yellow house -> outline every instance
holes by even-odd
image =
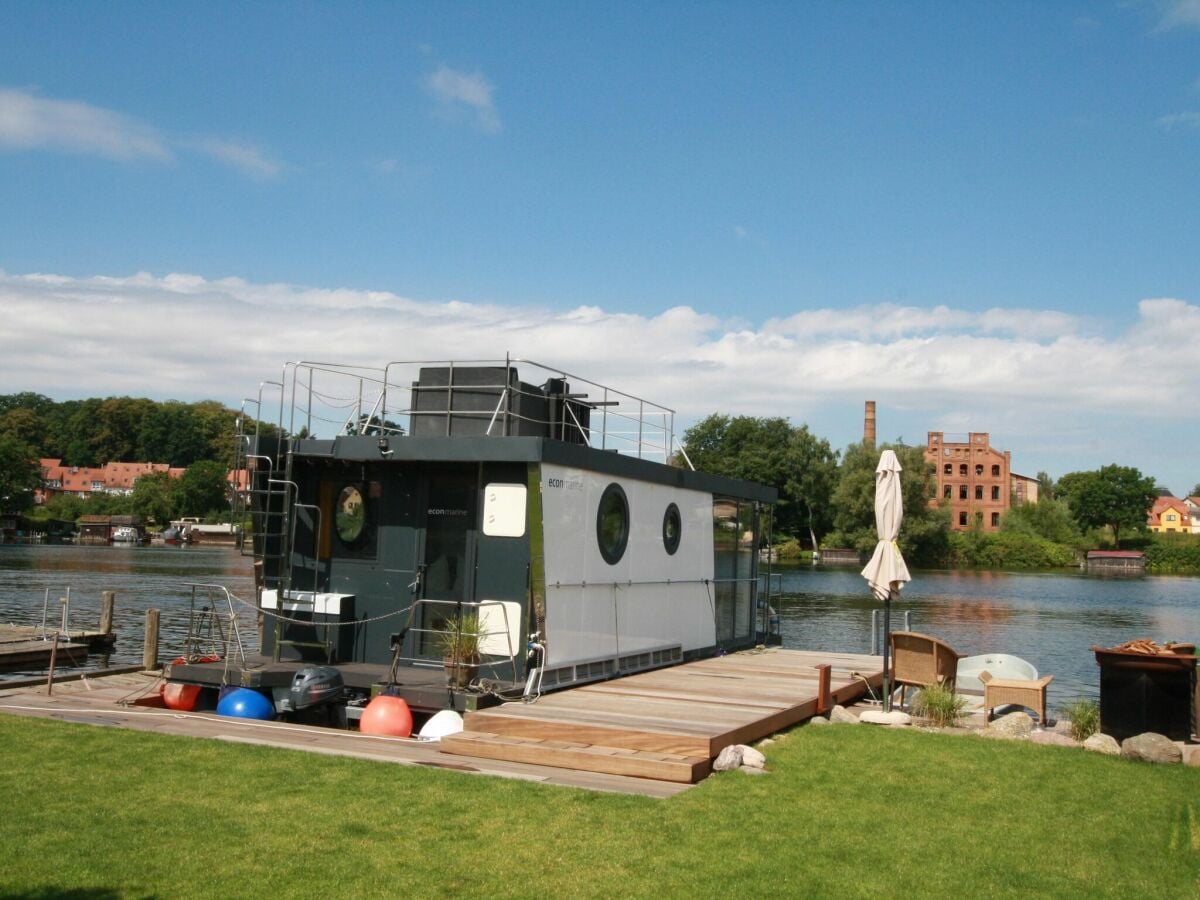
[[[1191,533],[1191,521],[1189,509],[1185,502],[1173,497],[1158,497],[1149,513],[1147,524],[1150,530],[1159,533]]]

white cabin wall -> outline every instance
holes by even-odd
[[[713,577],[712,542],[712,500],[710,494],[546,464],[542,465],[542,480],[546,586],[546,624],[549,666],[555,666],[680,643],[685,651],[709,647],[716,643],[711,586],[702,582]],[[606,487],[615,480],[624,489],[630,510],[630,537],[623,557],[612,566],[600,554],[596,533],[598,503]],[[679,548],[673,556],[667,553],[662,540],[663,516],[671,501],[680,509],[682,528]]]

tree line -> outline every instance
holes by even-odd
[[[882,449],[893,449],[900,461],[905,520],[898,539],[904,555],[916,565],[1042,568],[1073,565],[1078,551],[1105,546],[1155,546],[1152,560],[1162,555],[1173,572],[1200,565],[1200,542],[1189,535],[1152,541],[1146,527],[1147,512],[1158,495],[1154,479],[1129,466],[1109,465],[1093,471],[1067,473],[1056,482],[1045,472],[1037,474],[1041,486],[1038,502],[1015,506],[1002,514],[999,532],[985,532],[979,519],[965,532],[952,530],[949,509],[929,502],[935,497],[936,475],[933,465],[925,460],[925,448],[890,442],[873,447],[858,443],[838,452],[804,425],[793,425],[786,419],[713,414],[684,432],[686,456],[698,470],[775,486],[780,496],[774,511],[775,542],[785,544],[870,550],[877,541],[874,513],[875,469]],[[1191,550],[1161,550],[1176,544],[1197,545]]]

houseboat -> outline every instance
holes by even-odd
[[[417,711],[473,708],[499,698],[516,698],[773,641],[769,608],[759,593],[759,548],[768,538],[775,488],[693,471],[676,439],[672,409],[537,363],[507,358],[499,361],[390,363],[379,370],[308,362],[287,364],[279,381],[264,382],[241,416],[243,464],[250,472],[243,551],[255,557],[262,655],[207,664],[185,658],[170,669],[170,681],[211,686],[231,682],[273,694],[280,709],[294,675],[305,666],[337,669],[350,696],[397,692]],[[469,681],[451,688],[443,650],[465,622],[476,623],[479,669]]]

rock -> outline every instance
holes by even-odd
[[[830,713],[829,718],[830,722],[835,723],[854,724],[858,724],[859,719],[847,710],[842,705],[835,705]]]
[[[1121,756],[1125,758],[1163,764],[1178,763],[1182,761],[1182,751],[1174,742],[1162,735],[1151,732],[1146,732],[1124,740],[1121,744]]]
[[[1030,736],[1031,742],[1036,744],[1069,747],[1078,747],[1079,743],[1067,735],[1052,731],[1042,730],[1044,731],[1033,732]]]
[[[1117,756],[1121,754],[1121,747],[1117,740],[1109,735],[1099,733],[1094,733],[1085,740],[1082,747],[1086,750],[1103,754]]]
[[[731,771],[742,767],[742,752],[743,748],[739,745],[730,745],[722,750],[712,765],[713,771]]]
[[[766,747],[771,745],[775,743],[775,739],[771,738],[765,738],[758,742],[758,747]]]
[[[762,768],[745,765],[742,765],[739,770],[743,773],[749,775],[762,775],[767,774],[766,770]]]
[[[983,732],[985,736],[1006,739],[1027,739],[1033,731],[1033,719],[1026,713],[1020,711],[1007,714],[989,723]]]
[[[808,724],[818,726],[827,725],[831,724],[828,718],[821,716],[813,716],[808,722]]]
[[[1200,767],[1200,746],[1194,745],[1188,745],[1181,748],[1183,756],[1183,761],[1184,765],[1192,767]]]
[[[742,752],[742,766],[750,768],[763,769],[765,766],[766,759],[764,754],[757,750],[748,746],[740,745]]]
[[[866,710],[860,716],[858,720],[862,723],[897,726],[907,726],[912,724],[912,719],[910,715],[898,710],[887,712],[880,710]]]

